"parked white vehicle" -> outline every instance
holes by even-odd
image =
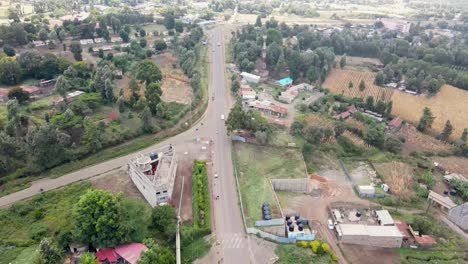
[[[333,230],[335,226],[334,225],[332,220],[330,219],[328,219],[328,228],[331,230]]]

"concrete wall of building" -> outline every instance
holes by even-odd
[[[374,237],[363,235],[342,235],[340,242],[345,243],[363,245],[380,247],[389,248],[400,248],[402,243],[402,238],[392,237]]]
[[[133,168],[133,165],[129,164],[128,170],[128,174],[129,174],[133,182],[140,192],[145,198],[149,204],[153,207],[157,206],[156,191],[152,184],[147,177],[143,177],[137,172],[136,168]]]

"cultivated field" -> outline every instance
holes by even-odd
[[[430,159],[435,162],[439,163],[441,167],[448,171],[452,173],[457,173],[463,175],[467,178],[468,178],[468,158],[458,157],[453,156],[449,157],[431,157]]]
[[[328,89],[335,94],[341,94],[347,97],[356,97],[365,99],[368,96],[373,96],[374,100],[393,101],[392,114],[400,117],[407,121],[416,125],[421,117],[424,107],[429,107],[436,118],[434,122],[432,131],[434,134],[442,131],[447,120],[450,120],[454,128],[452,139],[459,138],[464,128],[468,128],[468,105],[465,103],[468,102],[468,92],[449,85],[444,85],[436,96],[428,97],[423,95],[415,96],[396,90],[384,88],[373,84],[375,77],[375,73],[349,70],[333,69],[324,83],[323,87]],[[359,84],[361,80],[364,80],[366,88],[363,92],[359,91]],[[353,84],[353,88],[347,88],[351,80]]]
[[[388,184],[392,193],[397,196],[403,199],[407,199],[413,196],[412,184],[413,182],[413,170],[411,166],[407,164],[400,162],[389,162],[385,163],[373,163],[377,171],[383,178],[384,183]]]
[[[354,144],[354,145],[364,147],[370,147],[363,139],[351,132],[346,130],[342,135],[343,136]]]
[[[393,109],[392,114],[400,117],[414,124],[417,124],[422,114],[424,107],[429,107],[436,118],[435,118],[433,126],[433,132],[438,133],[442,131],[447,120],[450,120],[454,128],[452,138],[459,138],[464,128],[468,128],[468,92],[449,85],[444,85],[437,95],[429,98],[424,96],[415,96],[397,91],[394,94],[392,98],[393,104]]]
[[[256,220],[261,220],[262,216],[261,207],[263,202],[268,202],[271,208],[273,218],[281,217],[279,209],[275,200],[271,184],[269,179],[305,178],[306,174],[302,160],[300,151],[293,149],[272,147],[238,143],[234,145],[234,153],[233,157],[236,165],[244,209],[248,225],[253,225]]]
[[[371,72],[357,71],[337,69],[333,69],[328,77],[325,81],[322,86],[327,89],[331,92],[335,94],[341,94],[347,97],[356,97],[365,99],[369,96],[373,96],[375,101],[381,100],[385,102],[391,100],[394,90],[388,89],[378,86],[374,84],[375,73]],[[366,88],[362,91],[360,91],[359,86],[361,80],[363,80]],[[353,88],[349,88],[349,84],[350,80],[353,84]]]
[[[413,126],[409,124],[405,124],[396,134],[406,139],[402,152],[407,155],[413,152],[447,152],[452,150],[452,146],[434,138],[434,137],[424,134],[420,132]]]

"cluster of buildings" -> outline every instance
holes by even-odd
[[[108,248],[98,249],[96,252],[96,257],[100,263],[104,264],[136,264],[140,260],[142,253],[148,250],[148,249],[144,244],[140,243],[132,243],[123,245],[113,248]],[[79,263],[81,254],[88,251],[88,247],[78,244],[73,244],[73,243],[69,245],[70,250],[73,255],[73,263]]]
[[[425,235],[421,235],[410,226],[403,222],[395,222],[387,210],[369,210],[367,213],[363,213],[358,210],[353,210],[345,212],[339,209],[332,209],[331,214],[336,224],[335,229],[339,241],[343,243],[390,248],[396,248],[413,246],[428,248],[433,247],[436,243],[433,237]]]
[[[55,80],[51,79],[53,80],[41,80],[39,84],[39,86],[31,85],[22,85],[18,87],[22,89],[22,90],[30,94],[30,99],[34,100],[48,95],[52,91],[50,91],[52,87],[51,87],[55,82]],[[4,103],[8,101],[8,99],[9,101],[8,94],[11,89],[12,88],[0,88],[0,103]]]

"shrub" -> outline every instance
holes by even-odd
[[[34,240],[37,241],[39,241],[47,235],[48,231],[48,229],[44,224],[40,223],[35,223],[31,225],[31,228],[29,233],[29,237]]]
[[[333,253],[330,255],[330,257],[331,261],[336,262],[338,262],[339,259],[337,255]]]
[[[324,252],[327,253],[331,251],[329,244],[325,243],[321,243],[323,244],[321,246]]]
[[[308,247],[308,243],[305,241],[298,241],[297,243],[296,241],[296,246],[304,248],[307,248]]]
[[[315,240],[311,242],[310,241],[310,246],[313,252],[316,253],[318,252],[318,248],[320,247],[320,242],[316,240]]]

